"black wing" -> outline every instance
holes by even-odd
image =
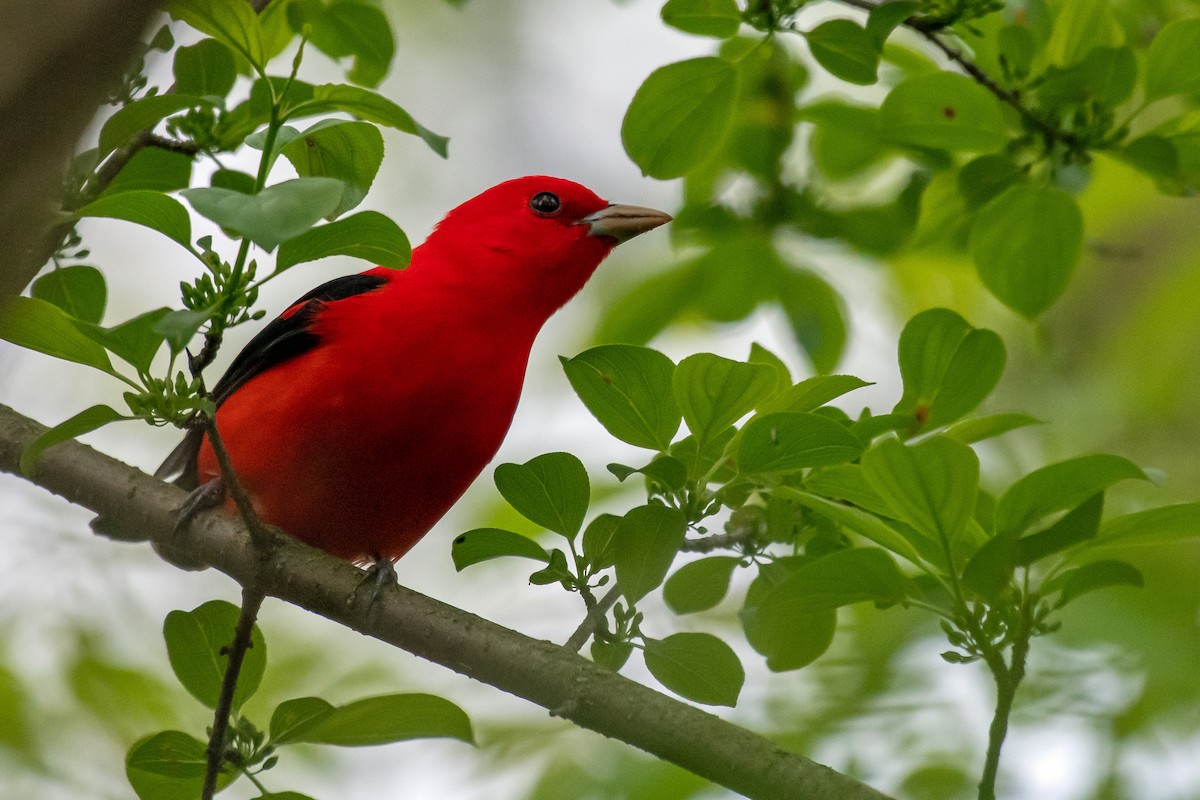
[[[388,281],[385,277],[363,273],[337,278],[319,286],[295,301],[290,308],[297,309],[287,316],[274,319],[245,346],[213,389],[211,397],[218,407],[250,379],[315,347],[320,337],[311,330],[312,321],[325,304],[378,289]],[[203,429],[192,429],[155,472],[155,477],[164,478],[178,474],[175,483],[189,489],[197,487],[196,459],[204,434]]]

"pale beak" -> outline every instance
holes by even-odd
[[[578,224],[588,225],[588,235],[614,238],[618,244],[673,220],[670,215],[654,209],[629,205],[611,204],[605,208],[581,219]]]

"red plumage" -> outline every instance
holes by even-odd
[[[217,422],[235,468],[264,520],[333,555],[354,559],[401,557],[447,511],[498,450],[516,409],[532,342],[548,317],[580,289],[616,243],[669,221],[669,216],[649,209],[610,205],[582,186],[562,179],[538,176],[503,182],[451,211],[401,271],[379,268],[324,285],[290,308],[249,344],[215,390]],[[201,483],[219,473],[210,443],[195,438],[186,472]]]

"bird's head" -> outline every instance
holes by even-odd
[[[437,269],[453,273],[450,277],[496,293],[498,299],[529,304],[529,310],[549,314],[577,293],[607,254],[618,244],[670,221],[672,217],[654,209],[608,203],[586,187],[568,180],[545,176],[529,176],[500,183],[452,210],[425,243],[423,256],[437,254]]]

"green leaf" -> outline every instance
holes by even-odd
[[[962,167],[956,178],[957,187],[968,209],[978,208],[1011,186],[1022,181],[1025,176],[1024,171],[1008,156],[996,154],[985,154],[974,159]]]
[[[98,323],[103,316],[107,297],[107,289],[104,277],[95,267],[79,265],[58,268],[41,276],[33,282],[30,293],[33,297],[53,304],[70,316],[87,322]]]
[[[787,270],[783,275],[779,298],[794,336],[818,372],[825,373],[835,368],[845,348],[846,338],[846,324],[839,297],[828,283],[809,270]]]
[[[767,656],[767,667],[774,671],[798,669],[818,657],[828,646],[836,619],[835,608],[868,600],[879,605],[889,605],[900,601],[906,595],[908,583],[890,556],[877,548],[849,548],[809,561],[767,591],[758,604],[743,611],[748,639],[755,650]]]
[[[849,392],[872,384],[854,376],[844,375],[824,375],[808,378],[772,396],[758,406],[759,413],[766,414],[779,411],[810,412]]]
[[[1146,56],[1144,81],[1147,100],[1154,100],[1178,94],[1200,94],[1200,63],[1195,56],[1200,50],[1200,19],[1191,18],[1174,20],[1163,27],[1151,43]]]
[[[1042,420],[1020,413],[998,413],[962,420],[946,428],[943,434],[962,443],[970,444],[999,436],[1010,431],[1029,426],[1043,424]]]
[[[777,378],[775,387],[777,391],[786,390],[792,383],[791,373],[785,362],[772,352],[757,342],[752,342],[750,352],[747,361],[752,364],[764,364],[773,368]]]
[[[540,570],[536,571],[529,576],[529,583],[535,585],[547,585],[555,583],[559,583],[564,589],[571,590],[572,586],[573,574],[567,562],[566,556],[563,551],[556,549],[549,552],[549,558],[547,566]]]
[[[43,432],[22,451],[20,459],[20,472],[27,476],[32,475],[34,466],[45,449],[61,442],[76,438],[110,423],[127,418],[106,405],[95,405],[75,415],[63,422]]]
[[[677,614],[685,614],[706,610],[718,604],[726,594],[733,571],[740,562],[740,558],[724,556],[706,557],[686,564],[672,574],[664,583],[663,592],[664,602]]]
[[[1110,8],[1109,0],[1073,0],[1060,5],[1050,38],[1045,47],[1045,57],[1052,65],[1067,66],[1078,63],[1094,48],[1120,46],[1124,41],[1123,33]]]
[[[866,26],[866,30],[877,50],[881,51],[893,31],[919,10],[921,3],[901,1],[897,2],[888,2],[873,6],[869,11]]]
[[[654,71],[635,93],[623,121],[621,135],[626,152],[645,174],[660,179],[680,177],[697,167],[715,152],[724,139],[733,115],[737,84],[736,69],[728,62],[716,57],[703,57],[666,65]]]
[[[646,639],[644,657],[647,669],[663,685],[680,696],[695,702],[711,705],[734,706],[745,680],[745,673],[739,659],[730,646],[717,637],[703,633],[676,633],[662,640]]]
[[[149,190],[160,192],[170,192],[190,186],[192,172],[193,160],[186,154],[153,147],[146,147],[137,151],[100,195],[100,197],[134,191]]]
[[[243,0],[171,0],[166,7],[167,12],[173,17],[208,35],[242,55],[253,65],[260,68],[265,67],[267,58],[258,17],[251,5]]]
[[[133,744],[126,757],[125,767],[127,779],[140,800],[169,800],[186,797],[200,797],[207,761],[206,744],[188,734],[178,731],[164,731],[143,738]],[[217,789],[222,789],[233,781],[239,774],[226,767],[218,776]]]
[[[376,176],[383,157],[384,149],[382,134],[372,123],[325,120],[311,127],[281,148],[280,152],[291,162],[300,176],[336,178],[344,183],[342,200],[328,216],[333,219],[360,204],[368,192]]]
[[[906,446],[894,439],[886,439],[865,453],[860,461],[868,483],[887,504],[895,518],[951,548],[963,535],[975,507],[979,481],[979,463],[975,453],[967,446],[942,436],[934,436],[914,445]]]
[[[870,85],[876,83],[879,60],[879,48],[874,38],[863,27],[848,19],[833,19],[822,23],[812,30],[804,34],[814,59],[834,76],[850,83],[860,85]]]
[[[892,149],[877,133],[878,108],[847,103],[839,100],[823,98],[797,110],[797,120],[813,123],[814,127],[809,144],[814,164],[821,173],[832,180],[843,180],[855,177],[880,163]],[[892,2],[878,8],[891,7]]]
[[[296,736],[325,718],[334,710],[334,706],[322,698],[314,697],[300,697],[280,703],[273,712],[269,725],[270,741],[272,745],[280,745],[290,743],[296,740]]]
[[[246,195],[234,190],[215,188],[193,188],[180,192],[198,213],[226,228],[242,234],[267,251],[273,250],[279,244],[303,233],[321,218],[331,213],[341,202],[344,185],[341,181],[329,178],[307,177],[285,181],[267,188],[256,195]]]
[[[881,106],[878,121],[880,134],[884,137],[899,144],[953,151],[970,151],[977,152],[997,150],[1007,142],[1007,131],[998,102],[992,94],[968,77],[954,73],[940,71],[915,76],[900,83],[889,93]]]
[[[345,746],[368,746],[421,738],[452,738],[474,744],[470,720],[461,708],[447,700],[433,695],[412,693],[387,695],[361,699],[335,708],[323,715],[316,715],[313,721],[297,725],[289,731],[288,741]]]
[[[962,577],[963,582],[986,601],[994,601],[1011,582],[1017,561],[1018,541],[1014,535],[1006,534],[992,537],[971,557],[964,567]]]
[[[310,40],[319,50],[334,59],[353,56],[354,62],[348,76],[353,83],[375,88],[386,75],[394,55],[395,45],[390,23],[381,9],[369,4],[357,2],[332,3],[320,12],[300,21],[306,25]]]
[[[1010,308],[1031,319],[1039,315],[1053,304],[1064,291],[1082,251],[1083,221],[1078,205],[1070,195],[1059,189],[1028,186],[1014,186],[987,203],[977,214],[970,233],[970,248],[980,279],[993,295]]]
[[[385,215],[372,211],[363,211],[340,220],[313,228],[281,244],[277,253],[275,272],[281,272],[297,264],[309,262],[336,255],[344,255],[362,259],[374,264],[397,269],[407,266],[411,257],[411,246],[404,232]]]
[[[82,333],[71,318],[56,306],[39,299],[19,296],[13,296],[0,301],[0,338],[16,345],[59,358],[92,367],[112,375],[117,375],[104,348]]]
[[[126,771],[136,770],[176,778],[203,777],[207,762],[206,745],[194,737],[180,731],[163,731],[141,740],[131,748],[126,761]]]
[[[695,438],[690,435],[670,446],[670,455],[686,465],[688,479],[699,480],[708,477],[719,461],[723,464],[710,478],[717,480],[727,480],[733,478],[732,458],[726,456],[726,449],[736,432],[731,426],[716,436],[702,448],[698,448]]]
[[[143,131],[152,129],[165,118],[184,110],[201,106],[212,106],[206,98],[176,93],[149,96],[136,100],[124,106],[107,119],[101,129],[98,142],[100,156],[103,157],[126,144],[136,135]]]
[[[1129,47],[1110,48],[1099,47],[1092,50],[1083,61],[1066,69],[1049,67],[1037,89],[1038,99],[1046,106],[1063,106],[1096,104],[1113,107],[1127,100],[1135,88],[1137,77],[1137,62],[1133,52]]]
[[[798,412],[780,412],[755,417],[742,429],[737,451],[738,470],[743,474],[779,473],[812,467],[843,463],[857,458],[863,449],[863,443],[843,425],[822,415]]]
[[[433,132],[416,122],[406,110],[376,92],[359,87],[341,84],[326,84],[313,87],[313,99],[297,104],[286,116],[290,118],[340,111],[353,115],[365,121],[387,126],[400,131],[420,137],[426,144],[443,158],[447,156],[449,139]]]
[[[583,556],[594,572],[612,566],[615,556],[615,548],[614,535],[621,522],[621,518],[611,514],[600,514],[588,525],[583,534],[582,541]]]
[[[593,638],[591,643],[590,650],[592,660],[598,665],[615,672],[619,671],[627,661],[633,649],[632,643],[624,642],[606,642]]]
[[[576,393],[590,412],[614,437],[635,446],[662,451],[667,449],[679,427],[681,415],[673,397],[672,378],[676,366],[666,356],[652,349],[628,345],[607,345],[589,349],[570,359],[560,358],[567,377]]]
[[[174,610],[165,619],[163,633],[172,670],[184,688],[203,704],[211,709],[216,707],[228,658],[222,651],[232,643],[239,615],[238,607],[225,601],[212,600],[190,611]],[[251,645],[246,651],[233,700],[233,710],[239,709],[257,690],[265,670],[266,660],[265,640],[256,625],[251,634]]]
[[[1088,548],[1118,548],[1168,545],[1200,538],[1200,503],[1184,503],[1150,509],[1109,519],[1101,526],[1099,536]]]
[[[76,212],[82,217],[101,217],[119,219],[154,229],[187,248],[191,249],[191,230],[190,219],[186,210],[177,200],[159,191],[145,190],[137,190],[109,195],[104,195]]]
[[[734,36],[738,31],[741,20],[741,14],[735,0],[668,0],[661,10],[661,18],[666,24],[684,32],[724,39]]]
[[[527,558],[548,562],[550,557],[546,550],[528,537],[506,530],[494,528],[481,528],[471,530],[460,535],[453,540],[451,552],[456,571],[462,571],[465,567],[496,558],[512,556]]]
[[[1024,566],[1094,538],[1098,532],[1103,508],[1104,492],[1099,492],[1086,500],[1045,530],[1017,540],[1016,564]]]
[[[698,353],[682,360],[674,369],[673,384],[675,398],[689,429],[702,446],[713,436],[753,410],[776,387],[776,369],[767,365],[738,362],[707,353]]]
[[[1145,583],[1140,571],[1128,563],[1115,560],[1103,560],[1089,563],[1062,575],[1061,594],[1057,605],[1060,607],[1076,599],[1083,594],[1100,589],[1114,586],[1125,585],[1141,588]]]
[[[176,51],[173,64],[175,83],[175,92],[185,95],[224,98],[232,89],[237,77],[237,71],[233,56],[228,47],[214,39],[204,39],[194,45],[181,47]]]
[[[153,326],[153,331],[167,341],[173,355],[177,355],[183,351],[202,325],[207,322],[212,312],[210,308],[201,310],[181,310],[169,311],[156,321]]]
[[[918,565],[922,563],[919,555],[914,547],[904,536],[875,516],[853,506],[838,503],[812,493],[787,487],[781,487],[775,490],[775,495],[792,500],[843,526],[849,530],[870,540]]]
[[[647,478],[653,483],[664,488],[669,491],[678,491],[684,488],[688,475],[687,467],[677,458],[667,455],[659,455],[644,467],[636,469],[619,464],[607,464],[607,469],[622,482],[634,474],[641,474]]]
[[[1127,459],[1112,454],[1097,454],[1072,459],[1047,466],[1030,473],[1014,483],[1000,498],[996,511],[996,533],[1021,532],[1038,519],[1048,514],[1077,506],[1085,500],[1119,481],[1129,479],[1146,479],[1145,472]]]
[[[494,472],[495,485],[512,507],[532,522],[571,539],[579,532],[590,501],[590,486],[586,470],[577,457],[568,453],[556,452],[538,456],[523,464],[504,463],[498,466]]]
[[[614,556],[617,584],[622,593],[631,604],[637,602],[662,582],[684,541],[686,530],[686,521],[679,510],[660,505],[652,504],[634,508],[624,515],[613,534]]]
[[[952,422],[975,408],[994,388],[1003,371],[1005,360],[1004,344],[994,332],[971,327],[961,316],[947,309],[935,308],[920,313],[911,318],[901,333],[898,350],[900,369],[905,391],[893,412],[913,414],[921,426],[935,426]]]
[[[210,186],[234,190],[246,194],[255,194],[256,182],[255,177],[244,172],[230,169],[219,169],[214,171],[210,179]]]

